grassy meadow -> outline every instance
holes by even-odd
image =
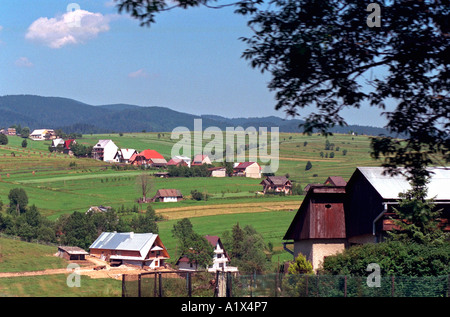
[[[9,144],[0,146],[0,199],[3,203],[5,213],[9,190],[19,187],[26,190],[30,205],[35,204],[43,215],[53,220],[63,214],[86,211],[90,206],[102,205],[116,208],[137,206],[136,200],[140,195],[136,180],[142,170],[114,170],[110,164],[85,158],[81,159],[48,152],[52,141],[37,141],[27,140],[27,148],[21,148],[22,137],[9,137]],[[203,235],[221,235],[238,222],[241,226],[251,225],[262,234],[266,242],[273,244],[273,263],[291,260],[291,256],[282,248],[282,239],[304,196],[263,196],[256,193],[262,189],[261,179],[236,177],[228,178],[156,178],[152,180],[153,188],[149,195],[153,196],[157,189],[170,188],[179,189],[188,199],[175,203],[152,203],[153,208],[167,219],[158,223],[159,233],[172,258],[177,257],[177,246],[171,232],[174,222],[185,217],[190,218],[196,232]],[[368,136],[336,135],[328,137],[329,142],[334,144],[334,150],[325,151],[325,137],[318,135],[307,136],[300,133],[280,133],[279,168],[275,175],[289,174],[289,178],[304,187],[310,183],[322,183],[330,176],[342,176],[347,181],[357,166],[376,166],[381,164],[370,157],[370,140]],[[55,257],[42,255],[56,253],[55,246],[44,252],[39,245],[33,244],[25,249],[7,253],[11,248],[7,239],[0,239],[0,272],[11,271],[25,271],[40,268],[52,268],[62,266]],[[178,140],[172,140],[169,133],[125,133],[123,134],[85,135],[77,141],[87,145],[93,145],[100,139],[112,139],[119,148],[133,148],[137,150],[152,149],[157,150],[169,161],[172,148]],[[65,286],[65,280],[57,282],[57,276],[0,279],[0,296],[39,296],[42,289],[50,296],[66,296],[58,293],[59,284]],[[86,277],[86,283],[93,289],[102,287],[103,293],[90,293],[89,287],[82,291],[71,290],[68,296],[116,296],[120,289],[114,282],[91,280]],[[189,199],[190,192],[195,189],[210,194],[208,201],[196,201]],[[306,171],[305,166],[309,160],[313,167]],[[145,211],[146,205],[138,207]],[[204,140],[204,146],[211,140]],[[334,158],[328,157],[334,151]],[[34,289],[31,284],[37,285]]]

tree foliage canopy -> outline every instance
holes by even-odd
[[[450,32],[450,8],[447,1],[412,1],[408,0],[392,1],[378,1],[381,10],[379,27],[370,27],[367,21],[371,12],[367,10],[367,4],[357,0],[271,0],[242,0],[224,4],[216,0],[179,0],[175,1],[155,0],[116,0],[119,12],[126,12],[148,26],[155,22],[155,16],[159,13],[177,8],[204,6],[216,9],[234,5],[236,13],[248,16],[248,24],[253,32],[253,36],[241,39],[249,46],[242,54],[252,67],[271,74],[272,78],[268,85],[269,89],[276,92],[276,109],[282,109],[291,115],[300,115],[301,109],[311,106],[318,110],[306,117],[304,132],[320,131],[326,134],[332,126],[347,124],[340,114],[345,108],[359,108],[365,104],[391,110],[384,112],[387,119],[387,129],[392,133],[407,138],[403,141],[383,136],[372,139],[373,158],[384,158],[384,164],[390,173],[398,172],[397,167],[403,165],[413,173],[427,173],[424,167],[432,163],[442,165],[450,160],[450,108],[449,104]]]

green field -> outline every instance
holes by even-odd
[[[76,159],[67,155],[50,153],[48,149],[50,141],[28,141],[27,149],[21,148],[22,138],[9,136],[9,143],[0,147],[0,199],[7,206],[9,190],[18,187],[24,188],[29,198],[29,205],[35,204],[43,215],[54,221],[62,214],[86,211],[90,206],[101,205],[117,208],[134,206],[140,194],[136,180],[142,170],[113,170],[110,164],[89,159]],[[263,235],[265,242],[274,244],[272,263],[291,261],[291,257],[282,247],[282,239],[304,196],[263,196],[256,193],[262,189],[261,180],[237,177],[211,178],[153,178],[153,191],[148,196],[153,196],[158,188],[177,188],[188,198],[192,189],[210,194],[208,201],[196,201],[188,199],[176,203],[152,203],[153,208],[167,219],[158,223],[159,233],[173,260],[177,255],[177,244],[171,233],[172,226],[179,219],[185,217],[190,218],[196,232],[202,235],[221,235],[238,222],[241,226],[250,225]],[[367,136],[335,135],[328,138],[329,142],[334,143],[334,150],[324,151],[325,137],[317,135],[309,136],[298,133],[280,134],[280,157],[278,175],[289,175],[290,179],[305,187],[308,183],[323,183],[327,177],[337,175],[348,179],[357,166],[376,166],[381,164],[370,157],[370,140]],[[0,239],[1,252],[0,271],[24,271],[58,267],[64,264],[59,258],[41,255],[56,253],[55,246],[43,251],[39,245],[34,244],[22,250],[17,246],[17,255],[7,253],[9,240]],[[140,151],[148,148],[157,150],[169,160],[172,147],[178,140],[170,140],[170,133],[126,133],[121,136],[117,134],[97,135],[86,135],[77,141],[87,145],[93,145],[100,139],[111,139],[121,148],[134,148]],[[59,294],[58,287],[65,287],[65,278],[61,283],[56,276],[48,277],[28,277],[0,279],[0,296],[40,296],[42,291],[49,296],[67,296]],[[68,296],[117,296],[116,281],[106,281],[92,280],[86,277],[86,284],[91,285],[82,291],[70,290]],[[309,160],[313,167],[306,172],[305,167]],[[98,293],[90,289],[100,288],[106,291]],[[335,152],[333,158],[326,158],[331,152]],[[138,208],[145,210],[145,205]],[[348,153],[343,155],[344,148]],[[319,156],[322,151],[325,157]]]
[[[136,183],[136,176],[140,174],[140,170],[115,171],[110,168],[111,165],[89,159],[77,159],[61,154],[50,154],[48,148],[50,141],[28,141],[28,147],[24,149],[20,147],[22,139],[18,137],[9,137],[10,143],[6,146],[0,146],[0,198],[6,204],[9,190],[16,187],[23,187],[27,192],[31,204],[35,204],[45,216],[55,219],[61,214],[87,210],[91,205],[103,205],[115,207],[123,206],[132,206],[140,195]],[[327,138],[336,145],[334,151],[324,151],[325,138],[317,135],[309,136],[291,133],[280,135],[280,164],[276,175],[289,174],[290,179],[299,183],[304,187],[309,183],[323,183],[328,176],[338,175],[348,179],[357,166],[380,165],[370,157],[369,138],[365,136],[337,135]],[[185,195],[189,195],[191,190],[196,189],[203,192],[207,192],[212,196],[207,204],[247,202],[256,197],[255,193],[263,188],[259,185],[260,179],[236,178],[185,178],[155,179],[152,195],[160,188],[177,188]],[[84,144],[94,145],[99,139],[112,139],[120,148],[133,148],[140,150],[148,148],[155,149],[169,159],[171,150],[176,141],[170,139],[170,133],[151,133],[127,133],[122,136],[117,134],[99,135],[87,135],[78,141]],[[177,206],[183,207],[197,202],[184,201],[171,204],[170,208]],[[326,154],[334,152],[334,158],[321,158],[320,151]],[[311,161],[312,169],[305,171],[306,161]],[[155,204],[154,209],[169,208],[169,206]],[[69,163],[76,163],[75,168]],[[342,153],[345,148],[347,155]],[[277,200],[279,198],[264,198]]]

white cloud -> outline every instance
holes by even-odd
[[[43,44],[51,48],[58,49],[66,45],[75,44],[81,44],[96,37],[100,33],[109,31],[109,18],[99,13],[94,13],[83,10],[75,10],[53,18],[42,17],[33,22],[30,26],[26,35],[26,39],[34,41],[38,43]]]
[[[140,69],[134,72],[129,73],[128,76],[130,78],[141,78],[148,77],[148,74],[144,71],[146,70]]]
[[[33,66],[33,63],[26,57],[20,57],[15,61],[15,65],[19,67],[24,67],[28,68]]]

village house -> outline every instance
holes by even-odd
[[[284,176],[267,176],[265,180],[264,180],[260,183],[263,187],[263,193],[265,194],[267,191],[277,193],[291,194],[292,190],[292,184],[290,180]]]
[[[179,190],[175,189],[158,189],[154,197],[153,196],[152,201],[157,202],[177,202],[181,200],[183,200],[183,196]]]
[[[35,129],[29,136],[29,138],[36,141],[45,140],[50,140],[56,139],[56,135],[54,130],[52,129]]]
[[[169,161],[172,161],[172,164],[186,166],[191,167],[191,159],[189,157],[183,156],[175,156]],[[182,163],[183,162],[185,163]],[[168,164],[169,166],[169,163]]]
[[[81,261],[85,260],[86,255],[89,255],[89,253],[82,249],[78,247],[68,246],[59,246],[57,251],[56,256],[63,258],[70,261]]]
[[[130,160],[132,156],[138,153],[135,149],[119,149],[116,154],[114,158],[114,161],[119,163],[123,163],[127,164],[130,163]]]
[[[153,269],[163,267],[166,260],[170,258],[169,255],[158,234],[148,233],[142,233],[126,232],[122,233],[112,232],[103,232],[93,243],[90,247],[90,255],[99,258],[108,262],[112,265],[119,265],[124,264],[141,266],[142,267],[146,266]]]
[[[195,155],[193,160],[192,162],[192,166],[199,166],[204,164],[211,165],[212,163],[210,159],[207,155],[198,154],[196,155]]]
[[[76,140],[74,139],[64,140],[64,148],[63,153],[71,155],[73,155],[73,153],[71,149],[73,144],[77,144]]]
[[[340,176],[331,176],[327,178],[327,179],[324,183],[325,185],[338,186],[346,186],[347,182]]]
[[[15,136],[16,134],[16,129],[14,128],[9,128],[5,129],[1,129],[0,131],[0,135],[1,134],[12,136]]]
[[[93,146],[92,153],[92,158],[103,161],[108,162],[113,162],[118,150],[118,148],[112,140],[100,140]]]
[[[211,177],[226,177],[226,167],[213,167],[208,169],[211,173]]]
[[[60,138],[55,138],[57,139],[53,139],[52,142],[51,147],[55,149],[59,146],[62,147],[64,147],[65,142],[64,139]]]
[[[175,158],[175,157],[168,161],[167,166],[175,166],[179,167],[180,166],[184,166],[189,167],[188,163],[186,161],[179,158]]]
[[[296,257],[301,253],[312,263],[314,269],[318,269],[324,257],[341,252],[345,249],[346,245],[345,217],[344,210],[345,187],[340,186],[336,187],[327,186],[322,184],[311,186],[290,225],[283,239],[286,240],[293,240],[293,250],[286,248],[287,242],[284,243],[285,249]]]
[[[321,267],[324,257],[341,252],[346,248],[356,244],[375,243],[383,241],[387,235],[387,231],[393,229],[393,223],[391,219],[395,215],[392,208],[398,205],[399,199],[398,194],[411,188],[404,175],[399,174],[395,176],[383,175],[384,167],[358,167],[345,185],[341,184],[337,186],[330,184],[311,185],[284,237],[284,245],[286,250],[292,254],[294,258],[301,252],[312,264],[315,271]],[[450,190],[450,168],[429,168],[433,173],[428,186],[428,197],[433,198],[437,209],[442,209],[441,220],[440,224],[445,231],[450,232]],[[293,245],[293,250],[289,249],[288,245]]]
[[[234,167],[233,168],[233,176],[240,176],[254,178],[261,178],[261,169],[260,165],[256,162],[242,162],[240,163],[236,163]]]
[[[163,167],[167,166],[167,162],[163,156],[161,154],[154,150],[147,149],[137,154],[131,155],[133,156],[129,159],[130,164],[141,166],[143,165],[147,166],[156,167]]]
[[[222,271],[227,272],[237,272],[239,268],[230,266],[226,264],[231,260],[226,252],[220,239],[218,236],[211,236],[207,235],[205,237],[207,241],[211,244],[214,249],[213,263],[212,266],[206,269],[210,272]],[[190,263],[187,256],[183,255],[178,260],[176,264],[179,270],[186,271],[195,271],[200,270],[205,268],[198,267],[197,263]]]

